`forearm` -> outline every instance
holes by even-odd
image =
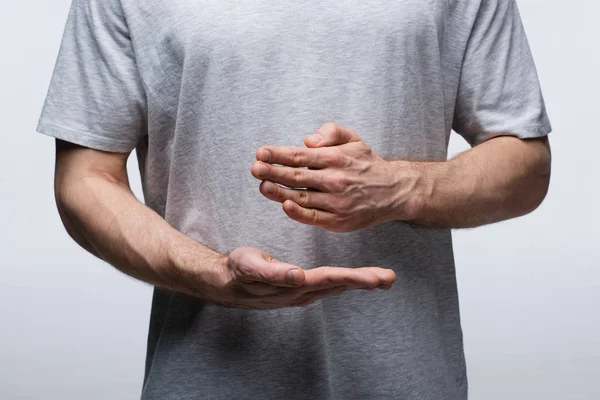
[[[532,211],[540,205],[547,192],[550,175],[550,151],[546,139],[522,140],[511,137],[498,137],[475,147],[446,162],[425,163],[398,162],[396,170],[400,174],[403,168],[410,168],[417,178],[413,187],[414,195],[413,215],[410,222],[429,227],[440,228],[468,228],[496,222],[524,215]]]
[[[152,210],[137,200],[126,182],[122,182],[107,175],[88,172],[77,177],[56,181],[56,195],[58,207],[67,231],[80,245],[126,274],[143,281],[168,289],[199,296],[206,290],[210,282],[209,271],[221,261],[222,256],[179,232]]]

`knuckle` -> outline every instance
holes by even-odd
[[[314,183],[316,188],[319,188],[323,186],[327,175],[323,173],[320,171],[315,171],[311,174],[311,178]]]
[[[294,169],[293,172],[293,181],[297,183],[302,183],[304,180],[304,174],[302,170],[298,169]]]
[[[337,178],[340,184],[345,187],[353,183],[353,181],[348,175],[344,174],[339,174],[341,175]]]
[[[345,176],[344,174],[335,174],[331,176],[330,176],[328,180],[329,180],[328,184],[333,191],[338,193],[343,191],[348,180]]]
[[[331,132],[334,132],[337,128],[337,124],[334,124],[336,123],[329,121],[331,122],[326,122],[323,126],[325,129]]]
[[[312,208],[310,215],[310,219],[312,223],[317,224],[319,221],[319,215],[317,210],[313,209]]]
[[[339,188],[337,185],[337,182],[334,176],[329,175],[325,175],[325,176],[322,183],[324,185],[328,192],[332,192],[337,193]]]
[[[298,197],[297,201],[298,205],[303,206],[307,205],[309,202],[309,195],[307,191],[303,190],[302,190],[298,192]]]
[[[328,148],[323,148],[324,151],[319,155],[325,163],[334,166],[340,166],[344,159],[344,154],[336,147],[332,147]]]
[[[368,285],[372,288],[378,287],[381,282],[380,278],[374,273],[372,273],[368,280]]]
[[[328,122],[323,125],[321,132],[327,135],[329,135],[335,138],[337,136],[339,129],[338,125],[332,122]]]
[[[292,161],[293,163],[297,164],[301,164],[304,159],[304,152],[300,150],[293,150],[291,155]]]
[[[340,198],[336,198],[333,202],[333,207],[335,211],[339,214],[344,214],[348,212],[350,208],[351,203],[349,199],[345,197],[338,197]]]
[[[343,166],[347,164],[347,158],[349,158],[337,150],[336,152],[331,155],[331,164],[335,165],[336,166]]]

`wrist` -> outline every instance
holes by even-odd
[[[422,221],[427,220],[431,215],[436,194],[440,192],[440,188],[451,174],[448,171],[448,167],[447,162],[394,161],[394,168],[395,177],[392,179],[395,196],[393,210],[391,214],[394,220],[409,222]]]
[[[448,215],[454,213],[456,207],[467,202],[474,183],[469,176],[466,176],[462,167],[451,160],[440,162],[428,162],[418,163],[419,175],[418,181],[415,185],[414,194],[414,201],[408,221],[427,226],[438,226],[440,221],[445,219]]]
[[[163,272],[168,284],[178,291],[184,292],[198,296],[205,297],[211,294],[215,288],[223,286],[224,276],[224,272],[226,268],[227,256],[217,252],[195,241],[189,237],[177,231],[177,235],[170,240],[168,246],[168,262]]]

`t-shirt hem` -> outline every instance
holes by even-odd
[[[37,126],[36,131],[39,133],[82,146],[98,150],[113,152],[131,152],[136,146],[138,142],[133,142],[110,139],[104,136],[100,136],[91,132],[82,130],[75,130],[48,122],[40,121]]]
[[[475,146],[493,138],[503,136],[510,136],[522,139],[533,139],[548,136],[552,131],[552,127],[549,122],[544,124],[526,126],[510,129],[495,133],[490,133],[478,135],[470,145]]]

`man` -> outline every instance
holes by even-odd
[[[142,399],[467,399],[467,388],[450,228],[473,227],[523,215],[535,209],[545,197],[550,175],[549,125],[534,66],[514,0],[375,1],[236,1],[74,0],[38,131],[57,138],[56,199],[67,231],[81,246],[125,273],[155,285]],[[129,187],[125,162],[134,147],[138,154],[146,205],[136,200]],[[474,147],[454,159],[446,160],[448,140],[453,128]]]

